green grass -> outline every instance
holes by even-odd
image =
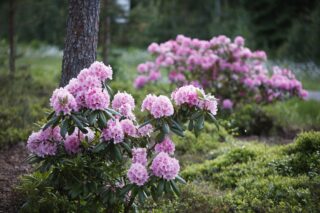
[[[285,130],[303,130],[320,129],[320,101],[311,100],[305,101],[297,99],[293,99],[284,102],[280,102],[264,107],[264,108],[268,115],[272,117],[276,125],[281,127]]]

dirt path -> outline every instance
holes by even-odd
[[[28,154],[25,148],[24,143],[19,143],[7,149],[0,150],[0,212],[6,213],[17,212],[20,206],[22,201],[14,190],[19,180],[19,176],[26,173],[30,170],[30,166],[24,161]]]

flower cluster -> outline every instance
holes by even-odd
[[[277,67],[272,68],[273,73],[270,77],[269,71],[266,65],[267,57],[265,51],[252,51],[245,46],[245,40],[240,35],[233,40],[225,36],[218,36],[208,40],[193,39],[182,35],[178,35],[175,40],[170,40],[161,44],[153,43],[148,47],[148,51],[155,56],[155,60],[146,62],[138,65],[137,69],[139,74],[135,81],[135,87],[142,88],[145,84],[159,80],[161,77],[160,69],[165,68],[169,70],[168,77],[171,82],[181,86],[182,85],[191,84],[211,89],[219,94],[221,100],[228,99],[234,103],[241,102],[249,102],[268,103],[277,100],[281,100],[289,97],[296,96],[303,98],[307,97],[307,92],[303,89],[301,84],[295,77],[290,70]],[[193,92],[189,91],[188,100],[183,100],[177,99],[179,103],[183,103],[193,104]],[[233,107],[234,104],[227,103],[227,108]]]
[[[76,128],[76,130],[70,135],[68,135],[64,141],[64,147],[66,151],[70,154],[75,154],[81,151],[81,141],[85,140],[86,138],[89,142],[93,141],[94,137],[94,134],[92,130],[88,128],[85,129],[89,132],[85,134],[84,134]]]
[[[83,69],[76,78],[71,79],[68,85],[63,88],[56,89],[53,94],[50,100],[50,104],[53,108],[57,114],[62,113],[66,115],[71,113],[73,111],[77,111],[82,108],[86,108],[94,110],[100,109],[100,110],[104,109],[108,107],[110,103],[110,97],[108,93],[103,89],[103,82],[108,79],[112,79],[112,70],[110,66],[106,66],[101,62],[95,62],[87,69]]]
[[[186,85],[188,86],[183,86],[174,91],[171,95],[172,99],[174,100],[175,104],[179,106],[185,104],[189,106],[190,107],[198,107],[198,108],[210,111],[213,115],[216,115],[217,111],[217,101],[214,96],[210,95],[206,95],[203,89],[198,88],[192,85]]]
[[[132,151],[132,163],[139,163],[143,165],[144,166],[148,165],[147,164],[147,152],[146,148],[133,148]]]
[[[152,171],[155,176],[168,180],[172,180],[175,179],[178,174],[180,170],[180,168],[178,160],[169,156],[168,154],[164,152],[160,152],[154,159],[152,163],[151,168]]]
[[[38,156],[43,157],[48,156],[52,156],[56,154],[58,145],[62,140],[62,138],[60,134],[60,130],[59,126],[54,128],[49,128],[45,130],[41,130],[37,132],[33,132],[29,137],[27,143],[27,147],[30,152]]]
[[[158,96],[152,95],[147,95],[147,96],[143,101],[141,108],[142,111],[146,110],[149,111],[151,115],[155,118],[168,117],[172,115],[173,115],[174,111],[173,105],[168,97],[162,95]]]
[[[119,120],[114,120],[110,119],[108,122],[107,126],[104,130],[103,128],[103,137],[106,141],[113,140],[114,144],[116,144],[122,142],[124,139],[124,132],[120,123]]]
[[[169,154],[173,154],[175,150],[175,146],[174,144],[169,137],[167,137],[160,143],[156,144],[155,149],[155,150],[157,153],[164,152]]]
[[[144,185],[147,181],[149,176],[148,175],[147,169],[142,164],[138,163],[133,163],[129,169],[127,173],[128,178],[131,183],[134,183],[140,186]]]
[[[135,103],[133,98],[132,95],[129,94],[125,92],[121,93],[122,92],[118,92],[114,97],[114,98],[112,102],[112,108],[116,110],[126,117],[130,118],[131,119],[135,119],[134,114],[133,116],[133,111],[135,107]]]

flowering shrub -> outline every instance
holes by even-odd
[[[70,203],[82,209],[92,210],[100,210],[111,209],[128,212],[132,208],[142,204],[148,196],[152,196],[155,201],[164,194],[180,194],[176,182],[185,182],[179,175],[180,168],[178,160],[174,158],[175,145],[170,138],[171,133],[183,137],[185,129],[184,124],[188,124],[188,129],[197,135],[203,127],[206,118],[216,122],[217,103],[214,96],[206,95],[203,90],[190,85],[178,89],[172,93],[173,104],[169,98],[165,96],[148,95],[142,103],[141,110],[147,112],[143,124],[139,125],[134,114],[135,102],[130,94],[123,92],[119,92],[113,96],[106,80],[112,79],[112,69],[99,62],[94,62],[88,69],[84,69],[63,88],[56,89],[53,93],[50,102],[54,111],[48,116],[46,124],[37,132],[31,134],[27,143],[27,148],[32,154],[29,159],[31,163],[39,164],[35,170],[48,174],[46,180],[50,187],[54,188],[59,194],[67,197]]]
[[[190,84],[206,89],[209,89],[221,96],[217,97],[224,102],[223,107],[230,110],[236,103],[242,102],[251,103],[249,102],[267,103],[288,98],[293,96],[297,96],[304,99],[307,95],[307,91],[303,90],[301,82],[298,81],[290,70],[284,68],[276,67],[272,67],[272,75],[270,75],[266,65],[267,57],[265,51],[252,51],[245,46],[244,38],[238,36],[232,42],[228,37],[224,36],[213,37],[210,41],[189,38],[179,34],[175,40],[170,40],[161,44],[153,43],[148,47],[148,51],[155,56],[155,60],[146,62],[138,65],[137,69],[139,74],[135,81],[135,87],[141,88],[148,83],[158,81],[161,77],[161,70],[166,68],[169,81],[180,86]],[[186,93],[190,96],[196,93],[187,87],[180,93]],[[192,97],[188,100],[181,100],[177,97],[178,103],[190,102],[192,104]]]

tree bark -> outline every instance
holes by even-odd
[[[62,66],[62,74],[60,82],[60,86],[64,86],[68,83],[70,79],[76,77],[80,71],[84,68],[89,67],[96,59],[96,53],[98,40],[99,20],[100,4],[100,0],[69,0],[69,4],[66,36],[65,43]]]
[[[15,13],[16,9],[15,0],[10,0],[9,3],[9,13],[8,22],[9,20],[8,26],[9,48],[9,67],[10,75],[14,75],[15,71],[15,60],[16,56],[15,51]]]
[[[103,7],[105,14],[105,16],[103,22],[103,29],[104,27],[103,33],[103,37],[102,42],[103,48],[102,52],[103,58],[103,62],[106,64],[110,63],[109,62],[109,54],[110,36],[110,16],[108,10],[109,3],[108,0],[103,0]]]

